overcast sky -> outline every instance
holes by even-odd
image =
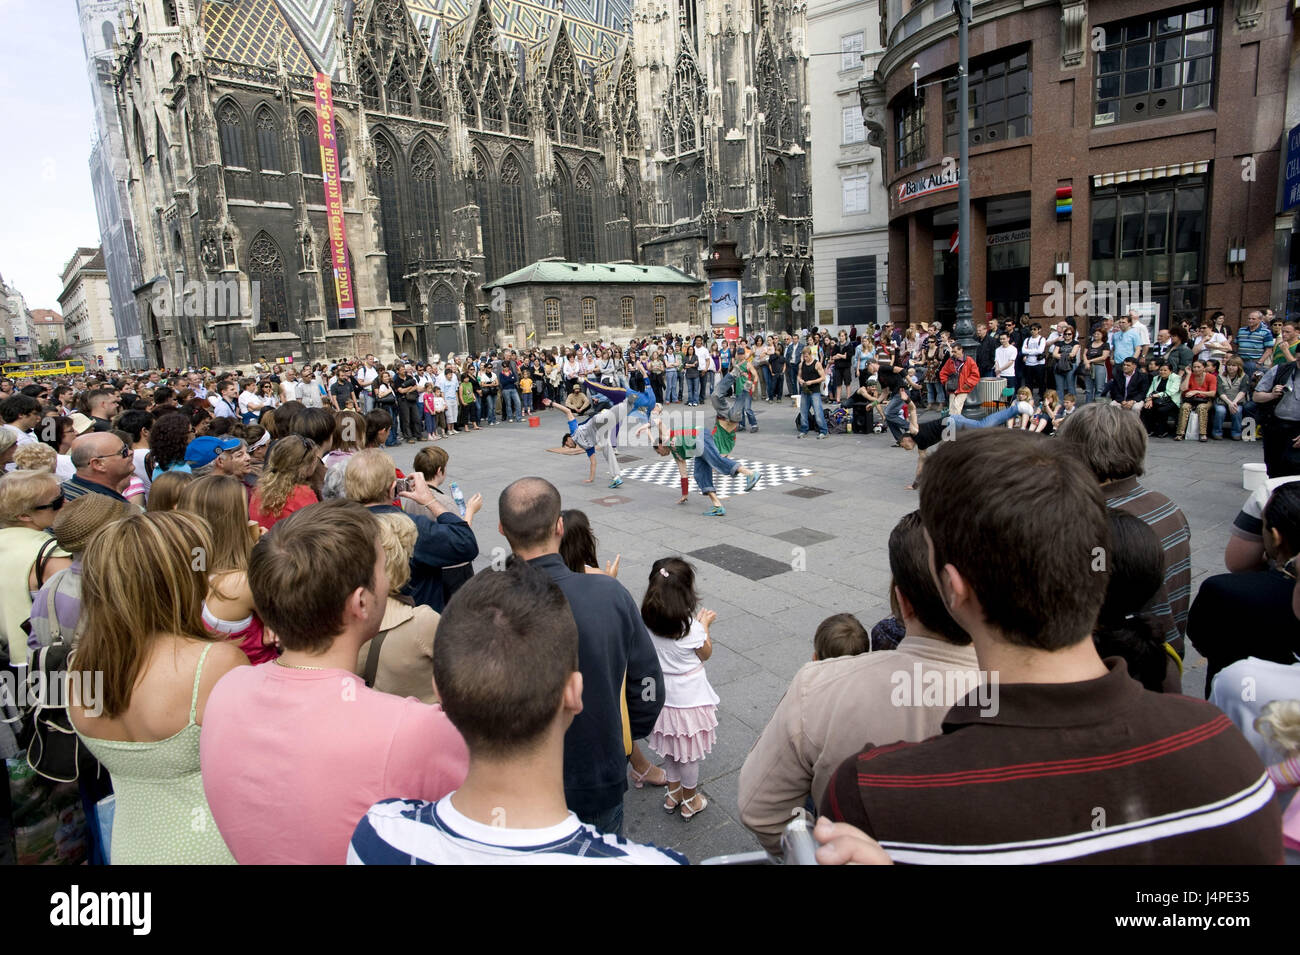
[[[98,246],[100,242],[88,164],[93,128],[92,101],[75,0],[0,0],[0,275],[25,295],[28,308],[58,308],[59,274],[78,246]]]

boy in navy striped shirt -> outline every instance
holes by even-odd
[[[578,664],[578,630],[566,598],[550,577],[523,561],[513,560],[504,572],[478,573],[459,590],[442,615],[434,648],[435,683],[446,715],[466,739],[471,762],[463,787],[436,802],[389,799],[374,805],[356,828],[348,853],[348,864],[685,864],[685,858],[671,851],[632,843],[584,824],[567,808],[564,787],[564,736],[575,715],[582,711],[582,678]]]

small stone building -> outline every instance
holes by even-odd
[[[688,334],[704,330],[709,302],[707,283],[672,266],[539,261],[483,287],[496,323],[506,344],[548,347],[598,339],[617,342],[669,333]]]

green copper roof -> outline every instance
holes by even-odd
[[[484,284],[484,288],[530,284],[576,283],[588,284],[703,284],[703,280],[695,278],[674,267],[595,263],[583,264],[559,261],[539,261],[509,274],[495,281]]]

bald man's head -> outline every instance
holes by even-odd
[[[557,528],[561,512],[561,500],[559,492],[551,483],[540,477],[526,477],[513,482],[502,491],[499,500],[499,515],[501,530],[515,551],[530,550],[558,544]]]

